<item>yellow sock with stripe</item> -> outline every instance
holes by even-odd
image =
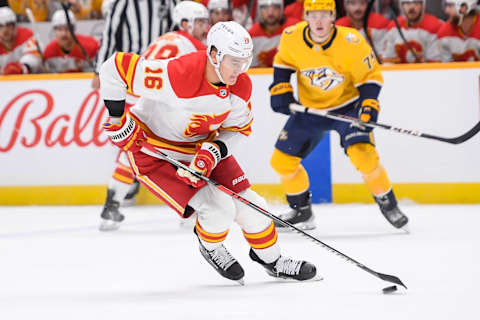
[[[197,235],[206,249],[210,251],[213,250],[222,244],[222,243],[226,238],[228,234],[229,230],[223,231],[225,232],[214,233],[208,232],[204,230],[197,219],[196,223],[195,228]]]
[[[251,247],[255,252],[264,262],[269,263],[276,261],[280,256],[280,249],[277,243],[278,235],[275,227],[272,221],[271,224],[264,230],[260,232],[256,233],[248,233],[244,231],[243,232],[244,235]]]

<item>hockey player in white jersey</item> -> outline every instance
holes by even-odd
[[[403,15],[397,19],[401,30],[408,44],[407,45],[395,25],[393,20],[387,28],[386,43],[385,49],[382,55],[384,63],[405,63],[436,62],[440,62],[440,54],[438,48],[437,33],[443,22],[434,16],[425,12],[426,4],[426,0],[399,0]]]
[[[118,52],[103,64],[100,71],[101,93],[111,118],[103,127],[114,144],[128,151],[128,156],[138,180],[182,217],[187,217],[195,211],[198,216],[195,228],[201,254],[221,275],[229,279],[242,282],[244,270],[223,244],[234,220],[240,227],[250,246],[250,258],[264,267],[269,275],[276,277],[303,280],[312,279],[316,274],[316,267],[309,262],[291,259],[281,255],[275,226],[271,220],[194,176],[188,171],[174,167],[169,163],[157,157],[145,144],[155,147],[179,161],[189,164],[190,168],[214,180],[255,203],[266,207],[266,201],[250,189],[250,183],[232,154],[236,144],[250,134],[253,117],[250,101],[252,88],[251,80],[246,73],[252,61],[252,39],[246,30],[236,22],[219,22],[210,29],[207,38],[207,50],[195,52],[176,59],[162,60],[147,60],[135,54]],[[127,89],[141,96],[140,101],[125,114],[124,108]]]
[[[161,36],[149,46],[143,55],[147,59],[165,59],[178,57],[188,53],[206,49],[204,42],[209,28],[208,17],[208,12],[204,5],[191,1],[182,1],[173,9],[173,15],[174,31],[165,34]],[[138,191],[139,184],[135,179],[135,175],[130,166],[127,155],[124,151],[120,150],[116,162],[116,166],[108,185],[106,201],[101,213],[100,231],[110,231],[117,230],[124,218],[119,209],[121,203],[126,203],[131,202]],[[136,104],[137,98],[129,93],[127,101],[129,106]]]
[[[466,61],[480,61],[480,16],[477,10],[477,0],[452,0],[455,4],[455,10],[453,15],[450,20],[441,27],[438,33],[438,39],[441,57],[443,62]]]

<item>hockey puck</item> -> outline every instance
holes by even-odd
[[[397,286],[395,285],[392,286],[383,288],[382,291],[385,294],[393,293],[393,292],[397,291]]]

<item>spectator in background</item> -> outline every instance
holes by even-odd
[[[477,10],[476,0],[453,0],[454,4],[454,13],[450,20],[441,27],[438,33],[438,39],[441,57],[443,62],[460,61],[480,61],[480,16]]]
[[[344,0],[344,3],[347,16],[341,18],[336,21],[336,25],[355,28],[366,38],[366,34],[363,28],[368,1],[366,0]],[[384,51],[386,32],[387,34],[387,28],[391,21],[376,12],[371,12],[368,21],[368,31],[372,41],[373,41],[373,46],[379,54]]]
[[[382,55],[384,63],[410,63],[431,62],[440,61],[440,54],[438,48],[437,37],[437,33],[443,22],[434,16],[425,12],[426,5],[425,0],[400,0],[403,16],[398,18],[398,22],[407,41],[408,45],[403,40],[393,21],[389,24],[386,39],[386,47]]]
[[[449,18],[447,19],[450,20],[455,16],[456,16],[456,1],[454,0],[444,0],[444,4],[443,2],[444,7],[444,11],[445,15]]]
[[[210,0],[207,7],[209,12],[210,22],[211,25],[213,25],[217,23],[217,22],[224,21],[224,22],[233,20],[232,19],[232,10],[229,6],[229,1],[227,0]]]
[[[67,0],[67,2],[71,4],[70,8],[78,20],[89,19],[98,19],[102,18],[102,11],[101,13],[102,5],[102,0]]]
[[[255,23],[249,31],[253,41],[253,58],[251,66],[254,67],[272,67],[273,63],[273,59],[276,53],[280,41],[280,37],[284,29],[299,22],[299,20],[292,18],[285,18],[283,11],[283,0],[258,0],[259,11],[259,22]]]
[[[394,10],[393,12],[392,6],[397,6],[397,5],[394,0],[376,0],[377,2],[377,12],[386,18],[392,21],[395,17]]]
[[[139,54],[143,53],[147,48],[149,44],[155,40],[161,35],[169,31],[172,23],[171,18],[171,13],[178,0],[146,0],[142,1],[130,0],[116,0],[113,4],[107,17],[99,51],[97,57],[95,75],[92,84],[92,89],[99,89],[100,85],[98,74],[99,69],[104,61],[110,57],[116,51],[121,51]]]
[[[232,17],[234,21],[240,24],[248,30],[253,24],[255,20],[256,16],[257,0],[231,0],[232,10]],[[249,12],[249,6],[251,5],[250,10]]]
[[[98,51],[99,45],[96,39],[90,36],[76,34],[77,39],[85,51],[86,57],[81,48],[75,43],[68,27],[65,12],[63,9],[55,12],[52,18],[52,24],[56,38],[48,44],[44,52],[44,59],[46,67],[49,72],[61,73],[66,72],[93,72],[93,61]],[[75,29],[76,22],[73,12],[69,10],[69,17]]]
[[[49,13],[51,4],[51,0],[8,0],[9,5],[10,7],[20,19],[22,21],[29,21],[26,15],[26,8],[30,8],[36,21],[47,21],[49,17]]]
[[[42,61],[41,56],[36,47],[35,41],[31,30],[26,28],[17,26],[16,22],[17,22],[15,13],[8,7],[0,7],[0,70],[2,75],[17,74],[38,73],[42,71]]]

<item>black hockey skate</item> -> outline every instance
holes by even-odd
[[[311,194],[308,190],[307,192],[297,195],[293,196],[287,195],[287,200],[292,210],[279,216],[279,217],[289,223],[302,230],[311,230],[316,228],[314,220],[314,215],[312,211],[311,200]],[[287,227],[280,223],[275,221],[275,227],[286,229]]]
[[[242,285],[244,285],[244,270],[238,262],[223,245],[223,244],[213,250],[207,250],[203,245],[199,238],[199,249],[202,255],[214,268],[220,275],[228,279],[236,281]],[[198,236],[194,228],[194,233]]]
[[[119,229],[120,223],[124,220],[124,216],[119,212],[120,202],[113,200],[113,198],[115,191],[110,189],[107,192],[107,198],[101,216],[102,221],[99,228],[100,231],[113,231]]]
[[[375,200],[379,206],[381,211],[384,216],[394,227],[398,229],[402,229],[407,232],[409,232],[408,224],[409,220],[407,216],[403,214],[401,210],[399,209],[397,201],[392,189],[382,196],[374,196]]]
[[[291,279],[300,281],[313,280],[322,280],[322,277],[318,276],[316,278],[316,267],[312,264],[306,261],[300,260],[296,260],[286,257],[281,256],[275,261],[271,263],[266,263],[260,259],[253,249],[250,249],[249,255],[252,260],[262,265],[266,270],[269,275],[276,278]]]
[[[131,187],[132,189],[127,193],[122,202],[122,205],[123,207],[127,207],[135,205],[136,201],[136,197],[139,191],[140,185],[140,184],[135,178],[134,180]]]

